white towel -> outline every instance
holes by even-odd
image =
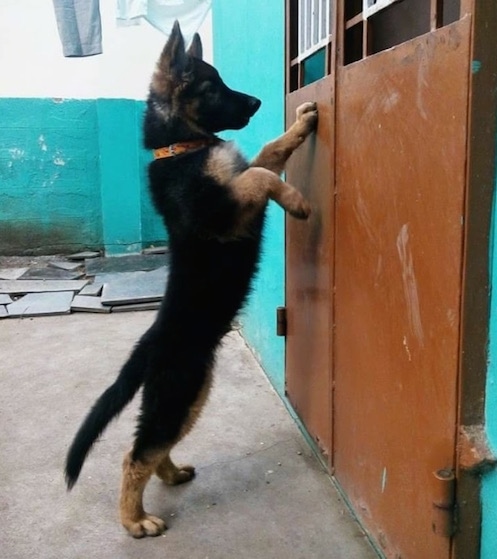
[[[141,18],[146,20],[164,34],[168,36],[172,28],[173,24],[176,19],[180,22],[182,33],[187,44],[193,37],[194,33],[198,30],[205,18],[211,8],[212,0],[118,0],[118,7],[117,16],[118,20],[124,21],[129,23],[133,21],[140,21]]]

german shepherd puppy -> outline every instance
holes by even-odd
[[[274,200],[294,217],[306,220],[311,207],[297,190],[279,178],[290,155],[317,126],[316,103],[307,103],[298,108],[296,123],[282,136],[264,147],[254,160],[249,164],[232,143],[219,140],[214,134],[225,129],[242,129],[262,104],[257,98],[229,89],[224,83],[215,68],[203,61],[200,37],[196,34],[189,49],[185,50],[184,38],[176,21],[160,57],[151,82],[144,124],[144,147],[155,151],[156,159],[149,165],[149,182],[155,206],[163,217],[169,234],[170,273],[165,296],[155,321],[139,341],[115,381],[98,399],[81,426],[68,452],[65,473],[69,490],[76,483],[85,459],[93,444],[113,418],[117,416],[143,385],[141,408],[133,448],[124,458],[120,502],[120,520],[133,537],[157,536],[166,529],[164,521],[143,511],[142,495],[149,478],[154,474],[170,485],[186,482],[194,477],[194,467],[174,465],[170,457],[171,449],[194,425],[208,396],[216,349],[246,299],[258,262],[265,211],[269,199]]]

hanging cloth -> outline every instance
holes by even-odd
[[[118,7],[117,18],[122,21],[129,22],[145,19],[153,26],[166,35],[168,36],[176,19],[180,22],[183,35],[187,43],[190,42],[194,34],[200,26],[211,8],[212,0],[118,0]]]
[[[102,43],[101,22],[99,6],[99,0],[53,0],[57,25],[63,49],[63,53],[65,57],[81,57],[97,55],[102,53]]]

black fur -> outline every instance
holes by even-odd
[[[163,217],[169,234],[170,272],[166,292],[155,322],[140,340],[114,383],[101,395],[80,428],[68,453],[65,473],[68,487],[72,487],[77,480],[85,459],[93,444],[111,420],[119,414],[143,384],[142,403],[132,455],[132,460],[140,460],[148,450],[172,444],[178,437],[189,410],[203,386],[221,338],[229,331],[231,322],[246,300],[258,262],[265,208],[254,212],[245,235],[233,238],[230,232],[236,228],[239,204],[228,187],[219,183],[206,170],[207,159],[215,146],[151,163],[149,169],[149,182],[155,206]],[[175,89],[175,84],[152,83],[144,124],[144,144],[150,149],[166,146],[172,143],[201,138],[216,140],[214,134],[223,129],[244,127],[260,105],[259,99],[228,89],[214,68],[187,53],[171,74],[175,80],[181,81],[181,88]],[[232,159],[238,173],[248,168],[248,164],[240,154]],[[187,118],[181,108],[185,106],[191,107]],[[168,54],[174,47],[170,38]],[[163,71],[160,61],[157,72]],[[192,125],[192,114],[197,114]]]

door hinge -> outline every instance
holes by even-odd
[[[277,336],[287,336],[287,311],[286,307],[278,307],[276,310],[276,330]]]
[[[433,507],[432,528],[434,533],[442,537],[450,538],[454,535],[456,528],[456,478],[452,469],[441,469],[433,472],[434,479],[433,486]]]

